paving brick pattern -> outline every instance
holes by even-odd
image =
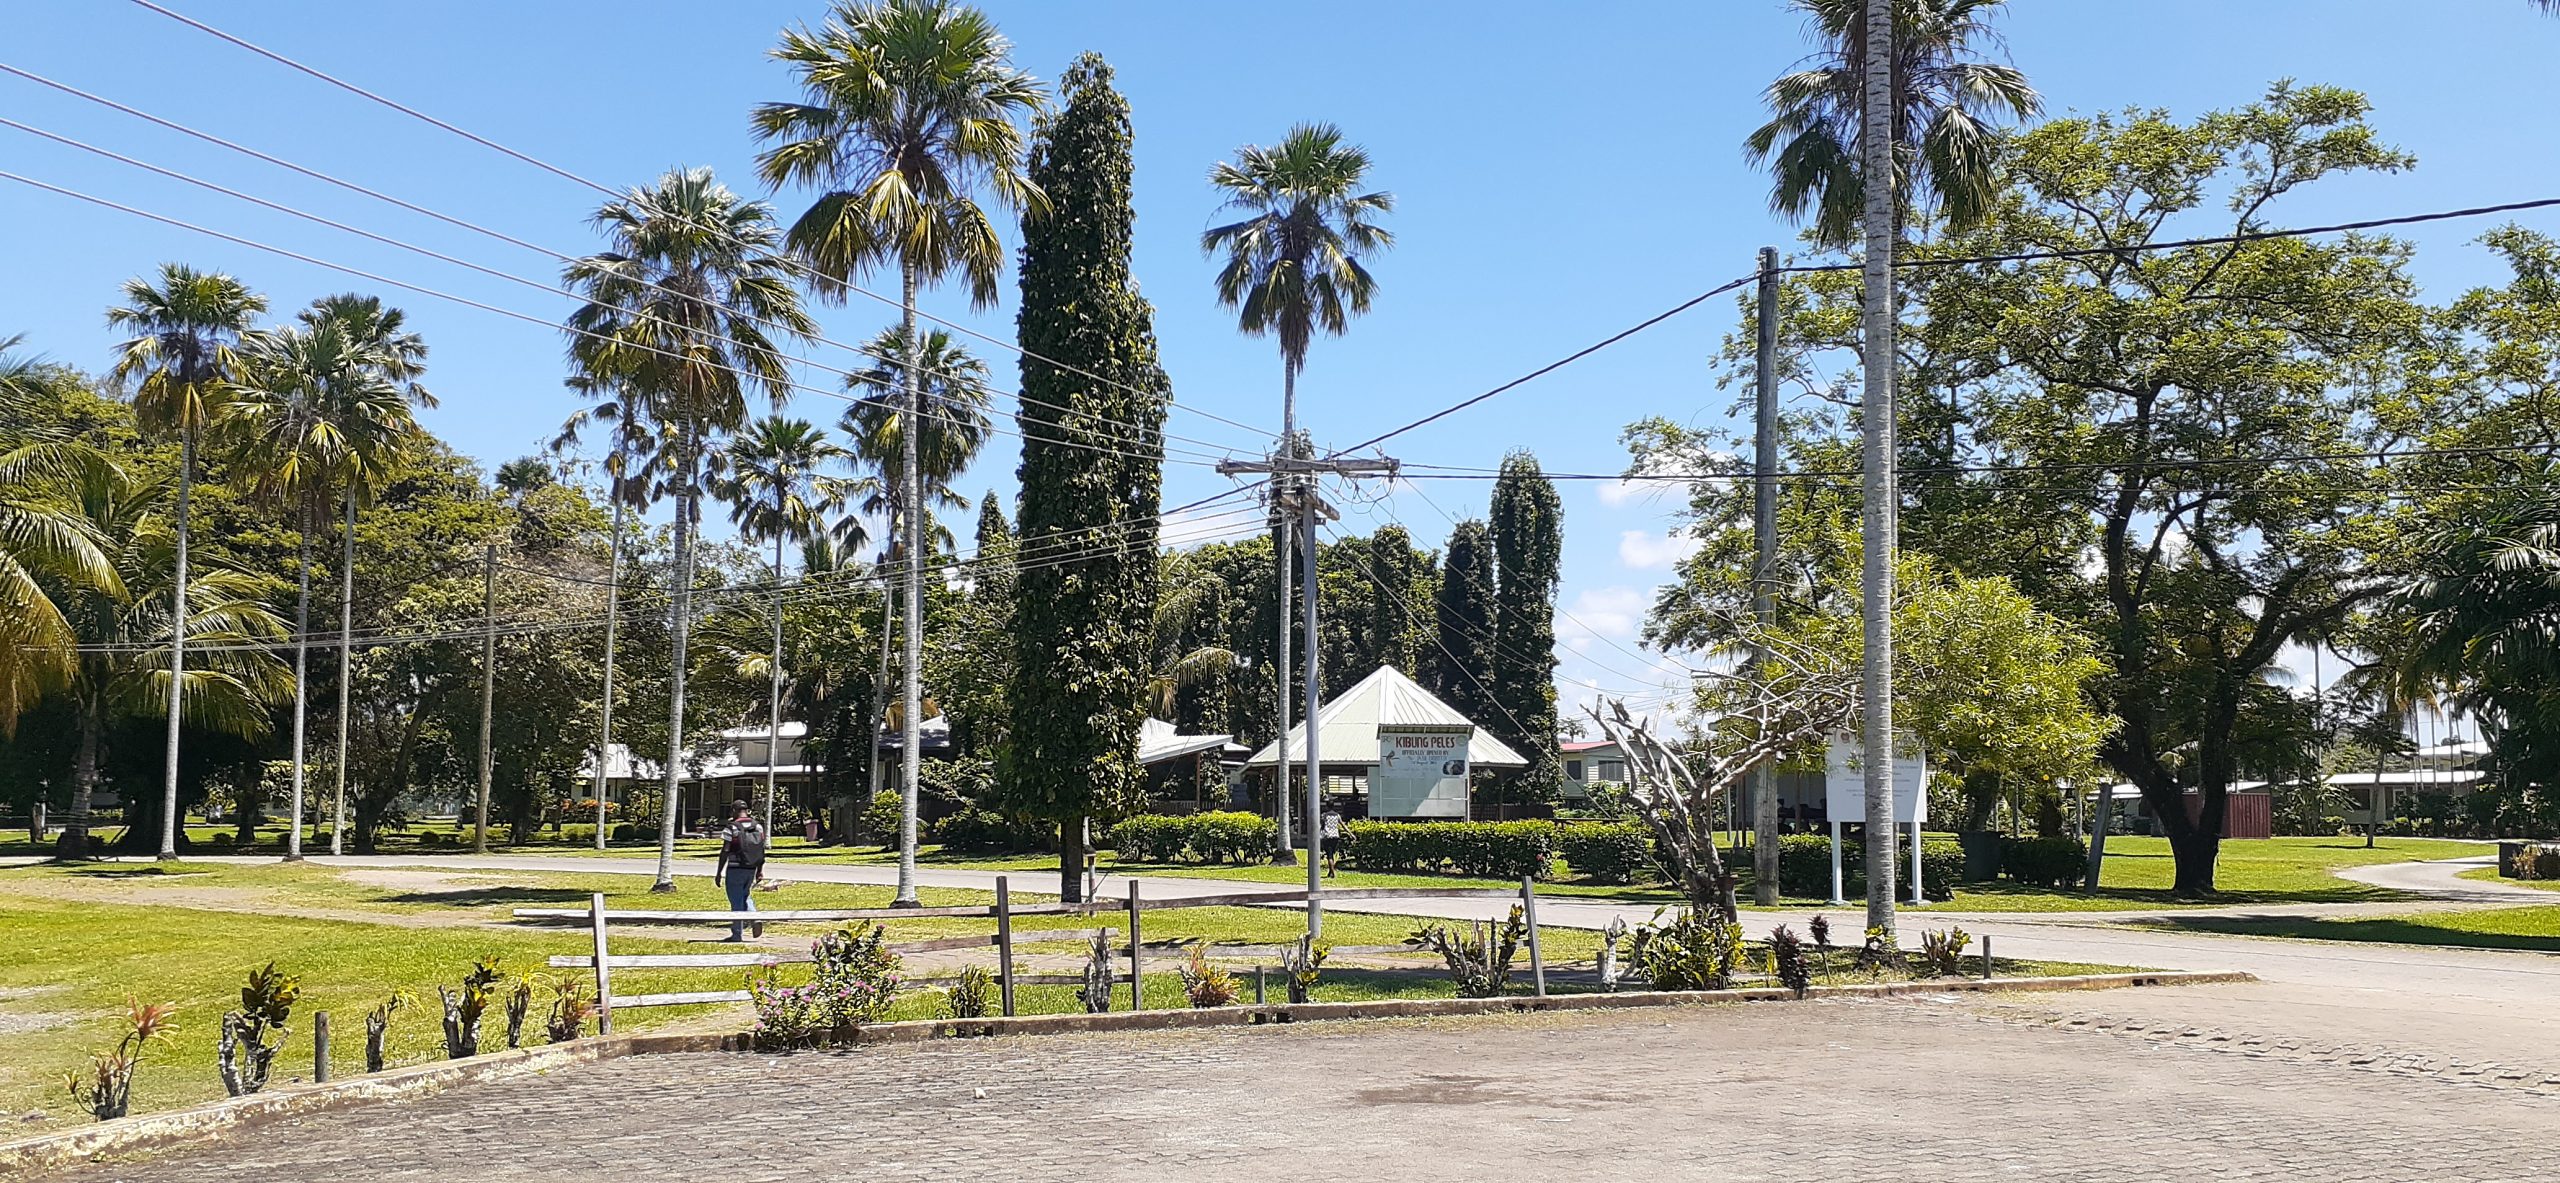
[[[2548,1179],[2549,1131],[2560,1126],[2560,1098],[2532,1089],[2465,1088],[2377,1073],[2324,1059],[2189,1053],[2179,1039],[2083,1035],[2070,1023],[2020,1022],[1956,1003],[1842,1001],[1805,1004],[958,1042],[824,1054],[647,1056],[278,1124],[211,1146],[130,1164],[85,1166],[60,1177],[78,1183],[252,1179],[265,1183],[462,1179],[496,1181],[1115,1180],[1279,1177],[1284,1170],[1337,1179],[2158,1180],[2470,1181]]]
[[[2519,1047],[2514,1054],[2531,1062],[2459,1059],[2400,1042],[2361,1038],[2303,1037],[2176,1022],[2090,1010],[2054,1010],[2025,1006],[1993,1006],[1977,1011],[1987,1021],[2036,1025],[2063,1031],[2142,1041],[2190,1050],[2427,1078],[2450,1084],[2497,1089],[2525,1090],[2560,1099],[2560,1060],[2554,1060],[2555,1048]]]

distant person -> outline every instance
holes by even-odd
[[[813,814],[805,819],[803,827],[805,840],[811,845],[817,845],[821,839],[821,823],[817,817]]]
[[[1324,874],[1327,878],[1333,877],[1340,854],[1343,826],[1343,817],[1335,807],[1328,805],[1321,815],[1320,828]]]
[[[761,877],[767,853],[768,835],[744,799],[732,803],[732,819],[722,834],[722,841],[713,876],[715,883],[725,886],[731,912],[752,912],[757,910],[751,893]],[[744,939],[747,921],[733,921],[728,942],[740,942]],[[754,935],[760,938],[765,930],[761,921],[753,923]]]

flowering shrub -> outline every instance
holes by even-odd
[[[1229,972],[1208,962],[1202,949],[1195,946],[1187,964],[1178,972],[1188,1001],[1195,1009],[1226,1006],[1234,1002],[1240,990],[1239,983]]]
[[[876,925],[866,934],[849,927],[819,939],[810,946],[814,971],[810,982],[797,986],[780,986],[767,970],[750,979],[748,988],[758,1016],[755,1032],[761,1042],[784,1046],[814,1043],[839,1028],[880,1021],[886,1015],[903,983],[900,957],[885,948],[885,928]]]

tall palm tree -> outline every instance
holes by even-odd
[[[437,401],[421,384],[428,351],[422,337],[406,328],[405,312],[369,295],[341,294],[319,298],[296,316],[307,329],[334,324],[346,337],[370,383],[393,384],[408,405],[396,409],[377,400],[332,400],[327,413],[350,440],[362,439],[366,446],[347,450],[341,470],[331,481],[338,493],[341,513],[337,716],[330,854],[342,855],[348,824],[346,792],[351,712],[353,604],[357,508],[370,500],[413,458],[426,436],[415,424],[413,408],[432,408]]]
[[[1981,60],[1980,51],[1999,42],[1988,20],[2007,0],[1892,0],[1894,22],[1890,43],[1893,83],[1891,139],[1896,185],[1903,204],[1933,195],[1952,229],[1965,229],[1987,214],[1998,193],[1993,160],[1998,118],[2029,119],[2041,109],[2041,97],[2014,66]],[[1798,69],[1775,80],[1765,93],[1773,117],[1745,139],[1745,158],[1773,171],[1772,209],[1793,220],[1810,220],[1817,241],[1840,248],[1858,241],[1866,196],[1859,136],[1865,124],[1867,23],[1871,0],[1791,0],[1805,14],[1818,50]]]
[[[845,500],[845,479],[828,471],[852,456],[810,422],[773,415],[758,421],[729,445],[716,493],[731,504],[731,519],[743,539],[770,541],[773,548],[772,646],[763,671],[769,679],[769,699],[764,817],[768,833],[774,831],[778,756],[784,687],[782,586],[786,575],[785,548],[827,536]]]
[[[844,385],[859,396],[840,418],[857,462],[868,474],[848,492],[861,492],[860,510],[887,521],[882,566],[903,561],[911,535],[925,555],[945,553],[956,541],[935,510],[967,508],[969,503],[956,487],[959,477],[973,463],[992,431],[987,367],[942,329],[926,331],[920,344],[910,344],[902,329],[892,328],[864,345],[866,354],[882,360],[848,378]],[[883,596],[880,673],[874,684],[873,719],[884,717],[896,597]],[[913,358],[916,433],[912,452],[907,448],[908,358]],[[869,784],[877,786],[879,753],[876,736],[871,746]],[[923,509],[911,518],[905,511],[911,486]],[[915,481],[908,480],[910,458],[915,463]],[[840,540],[859,545],[839,532]]]
[[[554,442],[555,450],[575,444],[588,424],[602,425],[613,439],[603,466],[612,513],[608,543],[608,571],[599,728],[593,764],[596,811],[595,849],[608,848],[607,801],[609,792],[622,559],[628,512],[647,508],[648,475],[656,454],[643,422],[624,413],[622,399],[607,394],[594,405],[573,413]],[[590,397],[616,388],[610,375],[577,375],[565,383]]]
[[[254,740],[269,731],[271,707],[293,692],[289,671],[268,649],[281,639],[286,627],[261,600],[269,581],[240,570],[216,566],[191,575],[180,623],[170,624],[176,577],[174,521],[167,516],[170,487],[162,481],[137,477],[110,463],[80,465],[67,490],[73,510],[86,533],[100,544],[116,578],[81,589],[68,597],[66,607],[90,647],[82,652],[70,689],[77,715],[71,828],[75,852],[86,850],[86,822],[98,777],[99,747],[109,723],[147,716],[172,697],[181,704],[181,717],[198,727]],[[195,661],[182,668],[154,639],[180,630],[198,650]]]
[[[417,432],[407,388],[391,374],[404,363],[380,350],[380,342],[359,337],[360,322],[306,313],[304,323],[248,334],[240,346],[241,372],[232,389],[222,434],[243,462],[238,471],[256,493],[293,506],[299,540],[294,638],[294,691],[287,861],[302,859],[307,767],[306,751],[311,541],[320,530],[333,489],[357,487],[407,449]]]
[[[919,286],[958,272],[978,308],[994,303],[1004,252],[993,224],[973,195],[983,188],[1006,206],[1038,213],[1044,200],[1024,171],[1023,139],[1015,118],[1037,112],[1044,98],[1037,80],[1010,63],[1011,45],[982,11],[945,0],[840,0],[823,27],[787,29],[771,55],[791,68],[805,101],[760,104],[752,114],[756,138],[772,145],[759,156],[760,173],[769,186],[805,185],[825,191],[790,229],[789,243],[820,278],[820,293],[837,296],[864,271],[894,261],[900,274],[904,341],[913,349],[923,343],[917,329],[916,295]],[[925,547],[907,546],[901,838],[897,904],[914,905],[923,563]],[[909,506],[923,506],[917,433],[904,435]],[[919,359],[909,357],[905,401],[911,412],[917,406]]]
[[[135,333],[120,349],[113,376],[142,379],[133,401],[138,420],[145,430],[178,438],[180,455],[174,523],[170,671],[160,860],[177,858],[179,751],[189,575],[189,510],[199,441],[218,416],[235,366],[233,347],[267,305],[266,300],[229,275],[201,272],[180,263],[161,266],[156,283],[140,276],[125,282],[123,304],[107,309],[108,325]]]
[[[565,281],[589,300],[569,316],[570,355],[577,372],[606,379],[624,396],[623,410],[664,442],[660,473],[676,517],[669,616],[672,654],[669,751],[663,770],[665,802],[655,891],[674,891],[674,838],[679,818],[693,541],[698,526],[703,473],[718,437],[745,424],[750,393],[760,390],[779,405],[791,386],[786,358],[766,328],[775,325],[787,336],[807,340],[815,331],[778,253],[782,235],[769,205],[741,199],[702,168],[673,171],[600,207],[591,222],[609,239],[609,250],[572,261],[565,269]]]
[[[1892,607],[1896,516],[1893,261],[1901,223],[1916,198],[1933,197],[1948,226],[1960,229],[1981,221],[1996,201],[1994,116],[2031,117],[2041,100],[2016,68],[1979,59],[1979,50],[1998,41],[1987,20],[2006,0],[1791,0],[1806,15],[1819,48],[1805,67],[1778,78],[1765,92],[1773,117],[1744,141],[1746,158],[1769,165],[1774,175],[1771,207],[1792,219],[1810,219],[1816,241],[1840,248],[1863,237],[1862,424],[1864,458],[1864,743],[1868,751],[1888,750],[1892,733]],[[1868,842],[1868,928],[1893,931],[1893,843]],[[1866,820],[1870,834],[1891,832],[1890,761],[1867,762]]]
[[[1393,246],[1395,236],[1377,221],[1394,209],[1392,193],[1363,191],[1372,160],[1362,147],[1343,143],[1340,129],[1330,124],[1303,124],[1292,127],[1277,145],[1240,147],[1236,161],[1215,165],[1208,180],[1224,197],[1221,209],[1243,213],[1242,219],[1205,230],[1201,242],[1204,253],[1226,255],[1215,282],[1219,304],[1239,310],[1239,328],[1250,336],[1277,335],[1284,361],[1283,446],[1293,451],[1299,446],[1295,422],[1295,384],[1316,331],[1342,335],[1351,317],[1368,311],[1376,286],[1364,257]],[[1279,756],[1275,766],[1275,801],[1280,856],[1290,850],[1288,738],[1291,712],[1291,527],[1285,515],[1274,514],[1278,615],[1277,661]]]

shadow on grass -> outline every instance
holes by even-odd
[[[589,902],[591,892],[571,889],[509,886],[488,887],[445,891],[411,891],[387,893],[375,897],[379,902],[395,904],[419,904],[464,907],[496,905],[573,904]]]
[[[2325,919],[2295,917],[2176,917],[2148,921],[2150,927],[2221,934],[2452,947],[2486,948],[2560,953],[2560,935],[2527,935],[2466,931],[2407,918]]]
[[[2105,888],[2093,893],[2072,889],[2057,889],[2001,880],[1961,883],[1963,896],[1977,898],[2045,898],[2057,896],[2073,900],[2101,901],[2131,908],[2186,908],[2252,904],[2290,904],[2370,902],[2414,898],[2401,893],[2345,880],[2317,888],[2222,891],[2203,896],[2180,896],[2165,888]],[[1951,905],[1939,904],[1951,911],[1961,911],[1965,900],[1960,898]]]

